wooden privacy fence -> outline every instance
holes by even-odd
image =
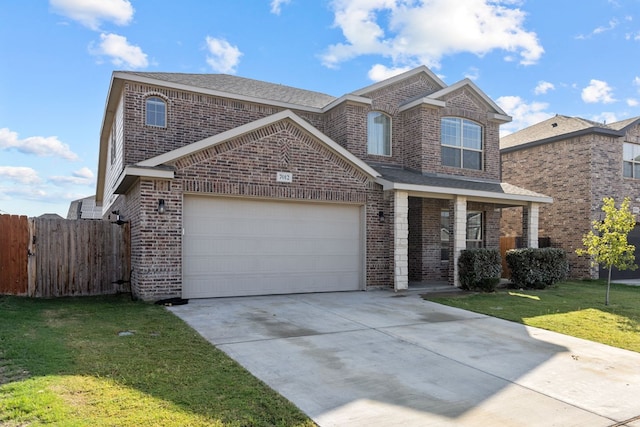
[[[506,261],[506,252],[511,249],[522,248],[524,247],[522,237],[518,236],[506,236],[500,237],[500,250],[502,261],[502,278],[511,278],[511,273]],[[539,237],[538,242],[538,247],[541,248],[551,247],[551,239],[548,237]]]
[[[130,235],[128,222],[121,225],[99,220],[77,220],[30,218],[22,216],[0,215],[0,294],[22,295],[33,297],[52,297],[111,294],[129,289],[130,269]]]

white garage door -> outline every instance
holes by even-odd
[[[359,206],[315,203],[281,202],[249,199],[196,196],[184,196],[183,277],[183,298],[195,298],[353,290],[361,289],[363,264],[362,221]]]

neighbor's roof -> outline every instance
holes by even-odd
[[[503,182],[495,182],[483,181],[460,177],[446,177],[433,174],[426,174],[398,167],[383,165],[371,165],[382,175],[377,180],[386,189],[395,189],[421,193],[431,193],[433,197],[450,198],[456,195],[466,196],[473,200],[484,200],[491,199],[496,203],[510,205],[521,205],[527,202],[552,203],[551,197]]]
[[[557,115],[546,120],[501,138],[500,141],[500,149],[509,151],[518,147],[528,144],[540,144],[582,135],[589,133],[598,133],[618,137],[623,136],[625,129],[636,122],[640,121],[640,116],[609,124],[601,123],[578,117],[573,117],[561,115]]]
[[[125,72],[124,74],[134,75],[167,82],[177,84],[257,98],[316,108],[321,108],[335,100],[337,98],[323,93],[306,90],[284,85],[255,80],[247,78],[224,74],[194,74],[151,72]]]

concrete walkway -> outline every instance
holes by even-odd
[[[357,292],[191,300],[188,305],[170,307],[171,311],[183,319],[207,339],[296,405],[321,426],[627,426],[640,427],[640,354],[424,301],[415,293],[397,294],[387,291]]]

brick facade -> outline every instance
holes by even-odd
[[[132,291],[138,298],[149,299],[181,295],[182,286],[183,196],[192,194],[353,204],[364,207],[365,278],[367,287],[406,287],[408,280],[444,280],[455,283],[453,262],[441,263],[440,210],[449,208],[452,221],[456,206],[453,196],[445,195],[438,197],[395,191],[383,191],[382,185],[362,167],[328,147],[327,143],[294,120],[283,119],[179,156],[160,165],[156,170],[173,172],[172,180],[143,175],[119,189],[119,195],[112,199],[115,184],[125,168],[178,149],[182,150],[207,139],[272,116],[288,109],[360,160],[373,165],[390,165],[418,172],[493,182],[500,181],[498,122],[489,119],[493,107],[473,90],[464,85],[442,97],[447,106],[439,108],[426,104],[403,110],[403,105],[442,90],[441,84],[425,73],[421,72],[386,85],[377,85],[327,109],[296,108],[257,102],[192,91],[138,81],[124,81],[119,94],[118,139],[119,158],[109,164],[107,175],[112,179],[105,187],[105,217],[117,209],[124,219],[131,222],[132,262]],[[440,121],[445,116],[460,117],[475,121],[483,127],[483,170],[470,170],[441,166]],[[392,118],[392,150],[390,156],[368,155],[367,150],[367,113],[380,110]],[[500,210],[496,204],[469,201],[467,211],[481,210],[484,218],[484,240],[487,247],[498,247]],[[145,101],[148,96],[160,96],[167,104],[167,126],[162,128],[144,125]],[[295,178],[291,183],[274,182],[275,172],[291,172]],[[165,213],[157,212],[159,199],[165,202]],[[454,247],[452,241],[450,259],[454,261]]]
[[[501,155],[503,179],[513,184],[538,191],[553,197],[553,204],[540,206],[539,213],[539,237],[550,237],[552,247],[565,249],[570,265],[570,276],[574,278],[598,278],[598,269],[592,266],[588,258],[576,256],[575,250],[583,247],[582,238],[591,228],[592,221],[600,218],[603,197],[613,197],[618,203],[625,197],[630,197],[632,207],[640,208],[640,180],[622,177],[622,151],[624,142],[639,142],[640,127],[634,126],[622,137],[601,132],[582,132],[578,135],[559,136],[549,143],[525,145],[504,151]],[[502,223],[502,234],[506,236],[522,236],[522,208],[503,210]]]

